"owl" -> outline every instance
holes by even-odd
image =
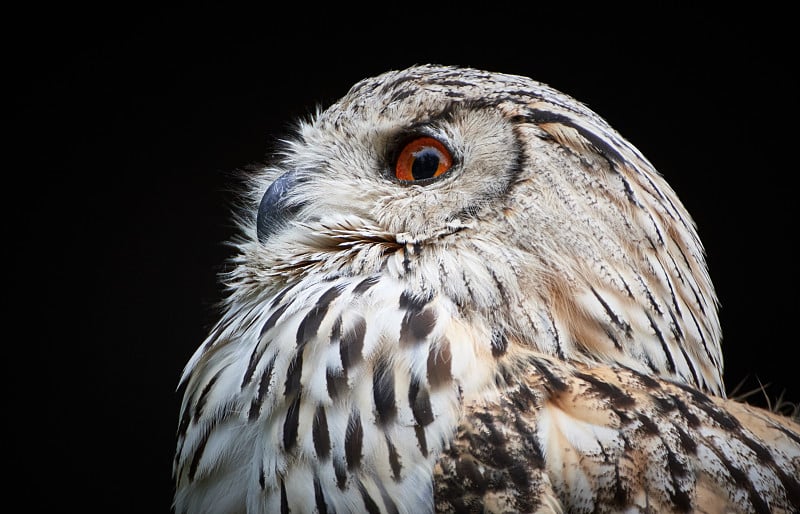
[[[800,505],[800,424],[788,417],[726,398],[717,300],[693,219],[665,180],[633,145],[580,101],[526,77],[445,65],[420,65],[362,80],[337,102],[299,122],[268,165],[248,173],[234,213],[238,227],[218,321],[184,368],[174,464],[176,513],[677,512],[798,512]]]

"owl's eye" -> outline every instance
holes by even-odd
[[[403,148],[399,155],[395,168],[395,177],[403,181],[415,181],[437,177],[448,171],[452,166],[452,156],[449,150],[439,141],[430,137],[419,137],[408,142]]]

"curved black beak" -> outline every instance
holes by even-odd
[[[273,235],[282,229],[288,222],[303,206],[302,202],[289,201],[289,193],[299,182],[296,171],[290,171],[277,178],[269,187],[262,197],[257,214],[257,234],[259,242],[263,244]]]

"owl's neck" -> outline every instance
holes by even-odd
[[[321,281],[299,281],[263,303],[250,304],[247,299],[259,296],[244,294],[231,301],[227,315],[194,361],[196,371],[187,389],[196,402],[213,380],[215,395],[200,402],[208,412],[235,410],[243,420],[228,418],[213,423],[226,425],[225,436],[240,442],[221,446],[207,444],[195,468],[193,481],[212,471],[231,467],[231,475],[250,482],[247,493],[256,504],[279,508],[282,501],[301,510],[311,510],[322,497],[329,511],[360,511],[370,502],[403,512],[431,511],[433,462],[455,434],[464,398],[476,398],[491,389],[494,377],[490,327],[472,324],[460,315],[460,309],[446,295],[416,291],[388,272],[363,278],[341,276]],[[255,449],[241,447],[254,436],[259,446]],[[240,448],[241,453],[217,450],[221,448]],[[204,433],[202,427],[189,433]],[[199,443],[186,440],[190,447]]]

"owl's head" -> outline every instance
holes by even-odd
[[[631,144],[582,103],[545,85],[523,77],[448,66],[417,66],[360,81],[340,100],[301,125],[274,162],[254,178],[249,216],[243,216],[244,239],[234,278],[251,285],[250,294],[274,293],[289,282],[345,275],[390,275],[419,297],[447,296],[466,321],[480,318],[502,328],[504,344],[583,361],[611,360],[636,369],[659,372],[722,394],[720,337],[716,298],[693,221],[666,181]]]

